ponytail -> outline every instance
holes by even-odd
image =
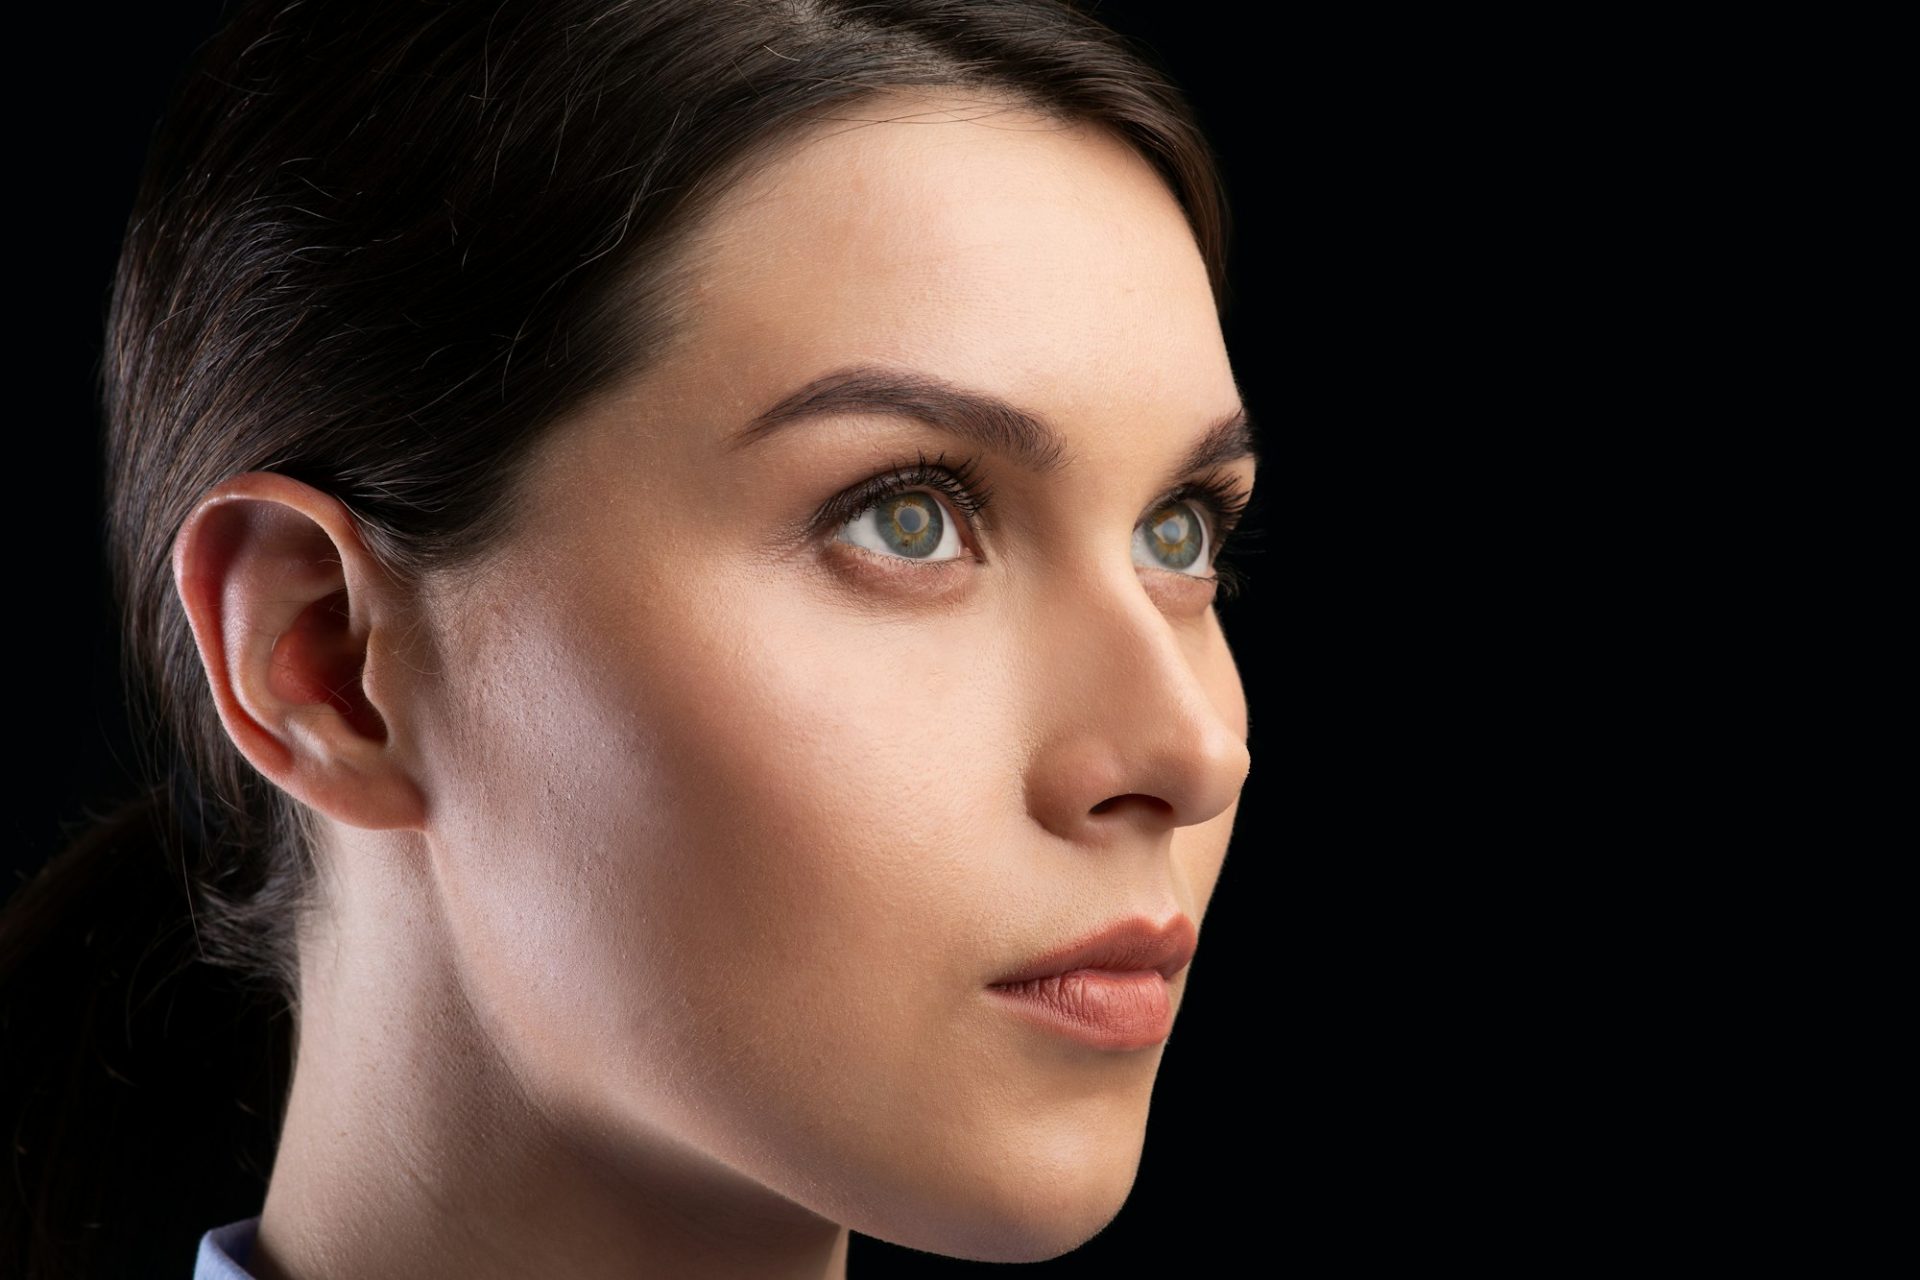
[[[0,1273],[26,1280],[178,1274],[191,1270],[198,1237],[206,1228],[260,1213],[289,1080],[292,1019],[283,1005],[230,969],[207,963],[196,944],[194,901],[181,856],[198,825],[190,780],[174,773],[87,826],[0,907],[0,1094],[8,1108],[6,1207],[0,1226]]]

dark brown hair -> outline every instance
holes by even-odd
[[[370,549],[404,582],[472,565],[511,530],[518,472],[540,434],[598,388],[647,367],[679,331],[688,236],[717,197],[803,125],[886,89],[946,86],[1111,130],[1154,164],[1186,211],[1223,312],[1228,214],[1210,146],[1150,50],[1102,26],[1075,0],[333,0],[240,2],[180,80],[151,144],[114,280],[102,372],[108,553],[124,628],[125,684],[149,789],[98,820],[12,896],[0,918],[0,1006],[13,1128],[4,1271],[22,1277],[186,1272],[201,1231],[259,1211],[290,1076],[297,1018],[297,919],[312,904],[311,814],[255,771],[224,732],[171,576],[170,544],[199,495],[236,472],[278,470],[343,501]]]

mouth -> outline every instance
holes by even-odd
[[[1129,918],[1048,953],[988,984],[987,991],[1030,1024],[1102,1050],[1137,1050],[1159,1045],[1170,1033],[1173,1017],[1169,986],[1172,979],[1190,963],[1198,938],[1190,918],[1181,915],[1160,926],[1140,918]]]

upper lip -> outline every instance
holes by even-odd
[[[992,981],[991,986],[1010,985],[1084,969],[1119,971],[1156,971],[1169,981],[1189,963],[1197,944],[1197,930],[1191,919],[1182,913],[1159,925],[1139,916],[1122,919],[1090,935],[1053,949],[1018,969]]]

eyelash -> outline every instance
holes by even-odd
[[[945,494],[971,521],[990,505],[994,490],[976,475],[978,458],[967,458],[956,466],[946,465],[944,453],[930,463],[922,453],[913,464],[904,464],[861,483],[830,501],[820,512],[817,527],[837,529],[899,492],[925,486]],[[1193,500],[1208,510],[1214,540],[1212,565],[1221,600],[1233,599],[1242,589],[1247,579],[1228,552],[1230,544],[1238,552],[1235,536],[1251,503],[1251,493],[1238,478],[1218,474],[1180,484],[1153,505],[1155,511],[1178,502]]]

